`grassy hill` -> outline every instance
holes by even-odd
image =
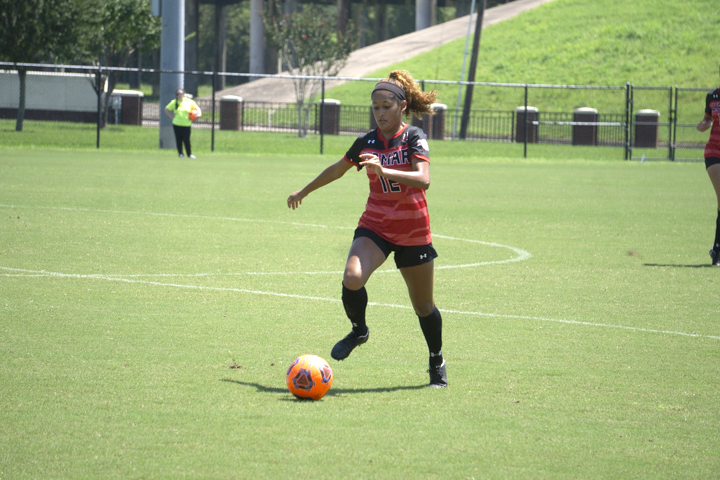
[[[578,85],[621,85],[672,86],[710,88],[718,84],[718,68],[720,53],[712,40],[720,29],[720,16],[716,12],[716,0],[637,0],[629,2],[614,0],[555,0],[536,9],[483,29],[475,81],[485,82]],[[373,73],[367,77],[383,77],[393,69],[409,70],[416,79],[437,80],[460,80],[466,40],[462,38],[410,59]],[[350,84],[332,90],[333,98],[367,95],[367,84]],[[441,102],[454,105],[458,86],[439,88]],[[574,101],[576,107],[584,102]]]

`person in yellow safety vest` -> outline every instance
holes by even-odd
[[[172,118],[173,128],[175,136],[179,158],[183,158],[183,143],[189,158],[193,159],[197,158],[192,153],[190,139],[192,122],[202,115],[201,110],[192,99],[185,97],[185,93],[183,89],[176,89],[176,99],[170,102],[165,108],[165,112],[168,117]]]

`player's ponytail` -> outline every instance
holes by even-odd
[[[429,106],[436,101],[437,95],[436,89],[430,92],[423,92],[419,87],[412,77],[409,72],[401,70],[395,70],[390,73],[387,81],[394,83],[402,87],[406,95],[407,103],[406,117],[410,117],[413,113],[419,118],[425,114],[433,115],[434,111]]]
[[[182,89],[177,89],[175,93],[175,110],[177,111],[179,107],[179,103],[177,97],[178,93],[182,93],[184,96],[184,90]]]

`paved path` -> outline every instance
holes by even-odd
[[[345,67],[339,72],[338,77],[361,77],[388,66],[433,49],[443,44],[466,36],[470,19],[468,15],[418,31],[397,37],[356,50],[349,57]],[[234,95],[242,97],[246,101],[267,101],[270,93],[271,101],[287,103],[296,101],[291,82],[272,78],[264,78],[215,93],[218,98],[225,95]],[[494,24],[553,0],[516,0],[486,10],[483,21],[483,27]],[[474,30],[477,14],[473,15],[472,28]],[[345,82],[335,81],[332,86]]]

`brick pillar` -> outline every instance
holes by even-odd
[[[138,126],[142,125],[143,99],[144,95],[142,92],[130,90],[114,90],[112,96],[114,99],[118,99],[117,104],[119,104],[120,114],[119,118],[120,124],[129,125],[134,125]]]
[[[572,142],[573,145],[596,145],[597,133],[597,125],[573,125]],[[598,112],[596,109],[587,107],[582,107],[574,110],[573,121],[576,122],[586,122],[593,123],[598,121]]]
[[[323,124],[321,127],[323,134],[338,135],[340,130],[340,115],[341,103],[339,100],[329,99],[324,99],[324,103],[320,102],[320,107],[322,108]]]
[[[447,109],[447,105],[439,103],[434,103],[430,106],[434,111],[435,113],[433,117],[433,121],[432,125],[431,134],[429,134],[429,138],[440,140],[444,140],[445,136],[445,124]]]
[[[525,106],[516,107],[516,137],[515,141],[519,143],[525,143],[525,129],[526,123]],[[528,127],[527,143],[536,143],[537,141],[538,125],[530,124]],[[528,122],[538,121],[539,113],[537,107],[527,106],[527,116]]]
[[[243,129],[243,98],[238,96],[223,96],[220,100],[220,130],[230,130],[239,131]]]
[[[635,136],[634,147],[642,147],[657,148],[658,144],[658,136],[660,112],[655,110],[646,109],[637,111],[635,118]]]

